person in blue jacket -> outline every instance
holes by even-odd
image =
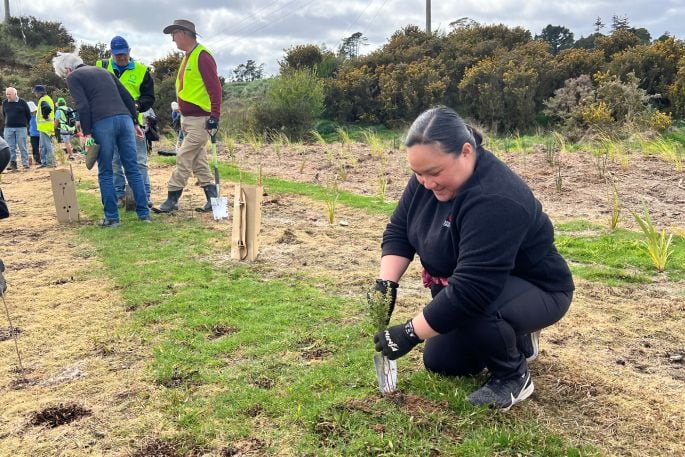
[[[432,300],[415,317],[402,324],[392,326],[374,335],[375,348],[393,360],[402,356],[424,340],[423,361],[428,370],[446,375],[465,376],[477,374],[487,368],[489,376],[484,384],[466,398],[474,405],[485,405],[506,410],[530,396],[535,388],[527,364],[537,356],[539,331],[562,318],[570,306],[574,285],[569,268],[555,247],[552,223],[526,183],[489,151],[483,148],[481,134],[470,127],[451,109],[438,106],[423,113],[412,124],[406,139],[408,161],[413,173],[383,235],[380,273],[375,289],[392,297],[391,310],[400,280],[414,256],[418,254],[423,268],[422,283],[431,290]]]
[[[31,118],[29,122],[29,133],[32,152],[33,162],[35,164],[40,164],[40,148],[39,150],[40,133],[37,128],[36,114],[37,110],[37,105],[32,101],[27,102],[31,112]]]

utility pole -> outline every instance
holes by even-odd
[[[9,23],[10,17],[10,13],[9,0],[4,0],[4,6],[5,14],[4,21],[7,25]]]
[[[427,35],[431,35],[431,0],[426,0],[426,33]]]

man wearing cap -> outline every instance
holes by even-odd
[[[27,102],[18,97],[17,90],[13,87],[7,87],[5,91],[6,98],[2,102],[2,113],[5,120],[5,126],[3,135],[8,144],[10,152],[10,159],[9,170],[17,170],[16,151],[18,146],[21,158],[24,169],[29,169],[29,162],[27,146],[27,128],[31,118],[31,114]]]
[[[197,35],[194,24],[188,20],[178,19],[171,25],[164,28],[163,33],[171,35],[178,49],[184,51],[185,55],[181,63],[175,84],[178,104],[181,115],[181,127],[185,135],[183,143],[177,153],[176,166],[168,182],[168,195],[166,200],[159,208],[159,212],[170,212],[178,209],[178,201],[191,173],[195,175],[207,198],[206,204],[197,210],[206,212],[212,210],[211,199],[217,197],[217,190],[207,159],[205,149],[208,140],[215,135],[218,129],[222,91],[215,60],[209,50],[197,42]]]
[[[36,117],[37,127],[40,134],[40,141],[39,146],[41,157],[41,164],[39,168],[55,166],[51,139],[54,134],[54,103],[50,96],[47,95],[46,87],[43,85],[35,85],[32,92],[39,98],[37,105],[37,113]]]
[[[76,105],[82,132],[87,140],[92,139],[100,147],[97,155],[98,171],[98,180],[105,216],[99,226],[104,227],[118,227],[120,222],[113,182],[112,164],[113,150],[116,145],[123,164],[127,179],[130,184],[136,203],[136,212],[140,221],[150,222],[144,184],[136,162],[136,136],[142,139],[143,133],[136,120],[138,115],[133,98],[116,76],[101,68],[85,65],[77,54],[59,52],[52,60],[56,75],[66,80],[67,86]]]
[[[153,79],[150,74],[148,67],[130,57],[130,48],[126,40],[120,36],[114,36],[110,42],[111,58],[97,61],[96,66],[104,68],[115,75],[133,97],[138,113],[138,125],[144,127],[142,114],[151,108],[155,100]],[[137,162],[145,187],[147,199],[146,203],[150,201],[150,193],[151,189],[148,170],[147,144],[145,139],[136,138]],[[118,150],[115,150],[112,167],[114,175],[114,185],[117,197],[118,206],[123,207],[125,192],[125,178]]]

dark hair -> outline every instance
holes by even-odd
[[[438,144],[444,152],[460,155],[464,144],[469,143],[475,150],[482,142],[482,134],[470,126],[452,109],[442,106],[438,106],[421,113],[412,124],[408,132],[405,142],[407,148],[418,145]]]

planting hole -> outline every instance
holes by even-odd
[[[31,425],[37,426],[44,425],[50,428],[54,428],[66,424],[70,423],[82,417],[91,415],[91,411],[77,404],[72,403],[66,404],[60,404],[48,407],[40,411],[33,413],[30,421]]]

